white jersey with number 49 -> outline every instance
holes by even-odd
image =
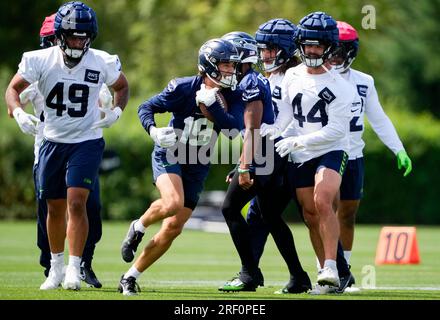
[[[98,106],[99,92],[103,83],[110,86],[119,78],[121,67],[118,57],[96,49],[89,49],[82,58],[79,64],[70,69],[65,65],[62,52],[59,46],[24,53],[20,63],[18,72],[24,79],[30,83],[38,82],[38,89],[44,97],[44,110],[45,124],[43,133],[45,138],[50,141],[64,143],[76,143],[88,140],[102,138],[102,128],[91,129],[92,124],[100,119],[100,113]]]
[[[282,97],[280,104],[280,113],[277,119],[278,123],[285,123],[287,118],[292,120],[283,134],[284,138],[290,135],[301,136],[301,142],[305,148],[294,152],[290,155],[294,163],[302,163],[330,152],[338,150],[349,151],[349,131],[350,111],[355,95],[354,88],[336,72],[332,70],[321,74],[308,74],[305,64],[288,69],[281,85]],[[283,125],[278,128],[284,129]]]
[[[373,129],[384,144],[396,155],[398,151],[405,150],[391,121],[384,111],[379,101],[378,95],[374,83],[374,79],[369,75],[350,68],[348,72],[341,74],[341,76],[353,85],[356,91],[355,101],[351,109],[350,132],[350,144],[349,159],[352,160],[363,156],[363,149],[365,144],[362,138],[364,130],[364,114],[366,115]]]

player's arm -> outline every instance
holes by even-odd
[[[250,178],[249,172],[249,168],[252,163],[260,137],[256,130],[260,128],[263,112],[263,104],[261,100],[256,100],[247,103],[245,108],[244,115],[245,132],[243,142],[243,150],[240,158],[239,175],[239,184],[242,188],[246,190],[252,186],[253,182]]]
[[[119,107],[123,110],[124,110],[128,102],[129,96],[129,87],[127,79],[123,72],[121,72],[119,77],[114,84],[111,85],[112,90],[113,88],[114,94],[114,104],[115,108]]]
[[[8,114],[11,118],[15,117],[13,115],[15,109],[18,108],[22,109],[20,101],[20,94],[31,84],[21,76],[17,72],[11,80],[6,90],[5,95],[6,104],[8,109]]]
[[[395,128],[388,116],[387,116],[380,103],[377,92],[373,84],[370,92],[367,98],[365,110],[366,115],[373,129],[382,142],[396,155],[398,163],[398,169],[405,168],[404,176],[407,176],[412,170],[412,162],[407,154]]]

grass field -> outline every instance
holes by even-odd
[[[360,288],[367,277],[373,275],[365,270],[375,271],[375,288],[361,288],[361,292],[341,295],[311,296],[307,294],[295,295],[274,295],[274,291],[282,287],[288,279],[287,269],[272,240],[269,239],[261,264],[265,279],[265,286],[255,292],[239,293],[221,293],[216,289],[239,270],[239,261],[229,234],[209,233],[185,229],[183,233],[175,242],[166,255],[142,275],[139,281],[142,291],[138,297],[124,297],[115,290],[120,277],[129,267],[120,257],[119,248],[129,223],[105,222],[102,238],[96,250],[94,264],[94,270],[103,284],[101,289],[82,288],[78,293],[61,289],[45,292],[38,289],[44,279],[43,270],[38,263],[39,252],[36,246],[36,226],[34,222],[0,222],[0,300],[32,300],[37,299],[52,300],[113,300],[117,299],[134,300],[138,299],[151,300],[242,300],[290,299],[387,300],[440,299],[440,227],[417,227],[417,236],[421,259],[420,265],[396,265],[374,266],[375,253],[380,230],[380,226],[357,226],[354,252],[352,258],[352,271]],[[303,225],[292,225],[298,251],[304,267],[311,277],[313,283],[316,279],[315,260],[306,229]],[[157,230],[159,226],[154,226],[147,230],[143,243]]]

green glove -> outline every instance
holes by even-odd
[[[412,170],[412,161],[404,150],[402,150],[397,153],[397,159],[398,169],[400,170],[402,167],[405,168],[404,177],[406,177]]]

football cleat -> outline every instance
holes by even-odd
[[[292,276],[291,275],[290,280],[285,287],[273,293],[278,294],[294,294],[303,293],[307,292],[312,289],[310,278],[306,272],[300,276],[295,276],[297,277]]]
[[[82,281],[86,282],[89,287],[100,288],[103,286],[97,278],[92,268],[91,267],[87,267],[82,264],[82,266],[80,268],[80,277]]]
[[[65,275],[64,269],[64,265],[62,264],[58,266],[55,266],[57,265],[51,267],[48,273],[48,275],[46,279],[40,287],[40,290],[51,290],[56,289],[60,286],[64,279]]]
[[[341,286],[340,285],[340,280],[337,271],[332,269],[328,267],[325,267],[318,272],[317,283],[322,286],[327,285],[337,287]]]
[[[340,284],[338,288],[336,289],[336,293],[344,293],[347,288],[353,286],[351,285],[355,284],[355,280],[351,272],[349,274],[340,277]]]
[[[308,292],[311,295],[320,295],[331,294],[335,294],[337,289],[337,287],[326,285],[321,286],[323,285],[316,284],[314,288]]]
[[[62,285],[64,289],[69,290],[80,290],[81,288],[81,283],[80,272],[79,268],[76,267],[71,265],[66,266],[66,270],[63,284]]]
[[[237,277],[230,281],[228,281],[222,286],[218,288],[219,291],[228,292],[241,292],[248,291],[255,292],[258,285],[245,283]]]
[[[124,261],[128,263],[132,261],[133,261],[136,250],[144,235],[144,233],[137,231],[134,228],[134,224],[139,220],[134,220],[130,225],[129,229],[127,233],[126,237],[123,242],[121,248],[121,254]]]
[[[118,287],[118,291],[124,295],[126,296],[130,296],[137,295],[139,291],[140,292],[141,292],[140,288],[136,281],[136,278],[132,277],[124,278],[124,275],[122,275]]]

